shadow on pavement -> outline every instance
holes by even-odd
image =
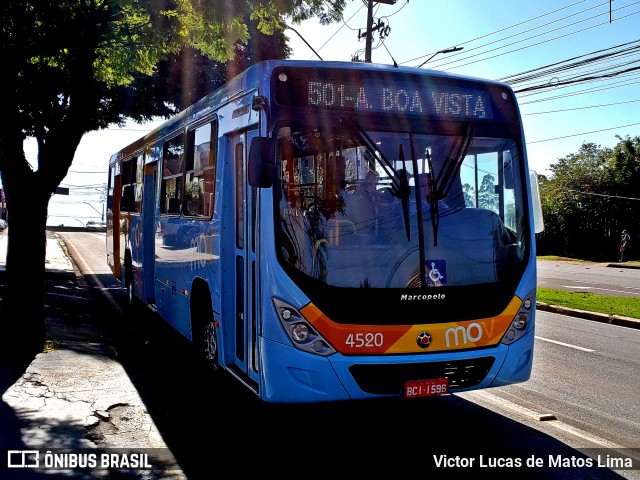
[[[379,475],[384,471],[397,473],[392,476],[421,476],[428,472],[437,473],[437,478],[456,478],[461,474],[491,470],[491,476],[500,478],[500,474],[518,479],[620,479],[624,477],[606,468],[526,468],[526,458],[535,456],[549,463],[549,455],[578,462],[591,457],[541,432],[454,395],[413,401],[379,400],[358,403],[346,402],[305,405],[274,405],[260,402],[234,379],[225,373],[213,373],[197,360],[188,342],[158,317],[140,306],[135,306],[118,327],[123,334],[118,345],[119,358],[144,401],[163,437],[189,479],[210,479],[224,465],[255,473],[276,473],[283,478],[298,478],[302,476],[331,476],[338,472],[349,475]],[[436,468],[434,454],[473,458],[477,467],[481,453],[488,463],[493,458],[520,458],[525,468]],[[109,282],[106,275],[101,281]]]
[[[335,403],[304,405],[273,405],[262,403],[226,374],[215,374],[197,361],[189,343],[152,313],[139,306],[122,317],[105,297],[72,273],[46,273],[47,336],[62,347],[69,346],[77,354],[115,359],[122,365],[167,445],[190,480],[223,478],[229,472],[249,475],[276,474],[279,478],[332,477],[338,474],[379,477],[385,471],[392,477],[407,476],[425,478],[428,473],[435,473],[437,478],[457,478],[462,474],[489,472],[493,478],[544,479],[620,479],[624,477],[609,469],[600,467],[549,468],[549,456],[586,461],[590,457],[545,434],[454,395],[413,401],[382,400],[354,403]],[[0,400],[0,455],[7,449],[25,449],[36,439],[24,437],[24,432],[35,432],[37,427],[60,444],[72,446],[95,440],[86,429],[42,419],[42,425],[25,427],[25,418],[34,413],[16,410]],[[481,454],[485,462],[521,459],[523,465],[530,456],[544,459],[544,468],[510,467],[500,468],[436,467],[436,461],[445,459],[472,462],[478,467]],[[0,374],[0,394],[4,393],[28,371],[28,365],[12,365],[11,373],[5,363]],[[108,286],[112,278],[98,274],[98,279]],[[116,475],[107,478],[166,478]],[[0,297],[5,273],[0,272]],[[50,474],[23,478],[54,478]],[[74,368],[69,368],[69,376],[75,375]]]

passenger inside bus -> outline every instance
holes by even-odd
[[[417,182],[419,185],[421,200],[423,211],[430,211],[434,194],[432,181],[429,173],[422,173],[417,176]],[[438,210],[441,214],[450,208],[442,199],[438,199],[437,204]]]
[[[363,182],[357,185],[353,193],[348,196],[346,211],[348,218],[354,222],[359,233],[370,233],[371,229],[375,228],[376,214],[377,210],[376,205],[377,200],[376,191],[376,178],[375,173],[368,171]]]

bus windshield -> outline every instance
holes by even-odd
[[[339,127],[324,131],[318,127],[285,125],[278,128],[276,197],[277,205],[276,239],[278,255],[287,270],[294,270],[332,287],[361,288],[417,288],[487,284],[506,281],[524,266],[526,251],[526,207],[521,155],[512,139],[475,136],[470,126],[457,135],[447,135],[401,131],[365,131],[353,124]]]

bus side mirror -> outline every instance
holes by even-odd
[[[536,172],[530,169],[529,173],[530,183],[532,202],[533,211],[534,229],[535,233],[540,233],[544,231],[544,224],[542,208],[540,195],[539,191],[539,187],[538,176]]]
[[[514,178],[512,158],[510,150],[503,153],[503,169],[504,189],[514,189],[515,178]]]
[[[261,188],[268,188],[272,186],[274,177],[274,158],[269,147],[270,143],[268,138],[262,137],[254,137],[251,142],[248,161],[248,181],[250,186]]]

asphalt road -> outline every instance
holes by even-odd
[[[640,268],[625,268],[623,263],[619,266],[608,266],[617,264],[565,261],[538,260],[537,267],[538,286],[576,292],[588,292],[599,295],[631,297],[640,299]]]

